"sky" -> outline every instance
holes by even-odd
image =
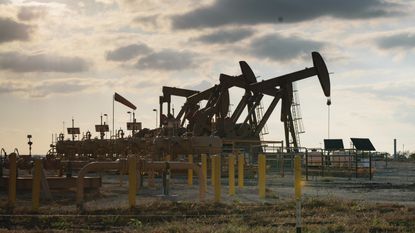
[[[245,0],[88,0],[84,1],[68,0],[18,0],[0,0],[0,146],[9,153],[16,148],[23,154],[28,154],[27,135],[33,135],[33,154],[46,154],[54,133],[62,133],[62,128],[70,126],[72,117],[82,132],[94,131],[94,125],[100,123],[100,114],[109,114],[103,121],[112,122],[112,97],[115,91],[137,105],[136,117],[146,128],[154,128],[157,119],[153,108],[158,108],[158,98],[163,86],[203,90],[219,83],[219,74],[237,75],[241,73],[238,62],[244,60],[251,66],[258,80],[265,80],[312,66],[311,51],[318,51],[323,56],[331,76],[332,89],[329,125],[326,99],[316,76],[296,82],[305,132],[300,138],[302,147],[322,147],[325,137],[343,139],[346,148],[350,148],[350,137],[370,138],[377,151],[393,152],[393,138],[398,139],[398,150],[415,151],[415,80],[412,76],[415,72],[415,2],[407,0],[279,0],[267,1]],[[264,137],[268,140],[284,140],[283,126],[279,119],[280,103],[267,123],[269,134]],[[115,104],[115,129],[124,128],[130,117],[126,106]],[[243,92],[235,88],[231,88],[231,100],[235,107]],[[185,99],[178,97],[172,100],[177,113]],[[271,100],[264,97],[263,104],[266,108]]]

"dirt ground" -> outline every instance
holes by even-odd
[[[80,213],[75,204],[75,190],[53,192],[53,201],[42,201],[40,210],[34,214],[31,210],[31,193],[18,193],[16,206],[13,210],[7,209],[7,195],[5,190],[0,190],[0,231],[36,231],[51,230],[76,231],[80,230],[91,231],[117,231],[162,232],[272,232],[276,230],[283,232],[294,232],[295,220],[295,206],[293,198],[293,175],[288,169],[282,178],[280,173],[267,169],[267,196],[264,200],[258,197],[257,181],[253,175],[245,180],[245,188],[236,188],[236,196],[228,196],[228,178],[222,177],[222,192],[220,205],[213,203],[213,189],[209,182],[206,199],[203,203],[199,203],[197,178],[195,177],[193,186],[189,186],[185,175],[173,174],[170,186],[170,196],[162,195],[161,178],[156,178],[156,187],[148,188],[146,178],[136,198],[137,208],[132,210],[128,208],[128,187],[127,176],[122,176],[122,186],[118,175],[105,174],[102,178],[103,185],[100,189],[86,192],[85,198],[84,211]],[[387,167],[384,162],[377,162],[376,172],[372,180],[361,178],[309,176],[307,181],[303,178],[303,220],[305,232],[415,232],[415,162],[388,162]]]

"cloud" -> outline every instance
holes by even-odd
[[[0,93],[5,94],[16,92],[23,92],[27,90],[27,85],[21,85],[17,83],[11,82],[2,82],[4,83],[0,83]]]
[[[391,81],[381,82],[374,84],[355,85],[344,87],[338,90],[350,91],[361,94],[364,93],[374,96],[379,99],[395,100],[401,102],[403,100],[407,100],[412,103],[415,98],[415,92],[413,91],[415,88],[415,81],[411,80],[397,80],[392,82]]]
[[[149,53],[153,50],[144,44],[132,44],[122,47],[120,47],[114,50],[110,51],[107,52],[106,57],[107,60],[116,61],[126,61],[136,57],[140,55],[144,55]]]
[[[32,27],[28,25],[16,22],[10,19],[6,18],[1,18],[0,16],[0,43],[8,42],[13,41],[25,41],[29,40],[31,31],[32,31]]]
[[[415,33],[405,32],[401,33],[383,37],[377,40],[377,44],[380,48],[385,49],[392,49],[396,48],[409,49],[415,48]]]
[[[67,73],[82,72],[88,70],[89,65],[86,61],[81,58],[77,57],[67,57],[63,56],[42,54],[30,55],[23,54],[15,52],[9,52],[7,53],[0,53],[0,69],[13,71],[16,72],[58,72]]]
[[[255,30],[238,28],[239,29],[235,29],[219,30],[212,33],[203,35],[192,39],[193,40],[208,44],[221,43],[231,43],[239,41],[247,38],[253,35]]]
[[[0,82],[0,93],[4,94],[13,93],[18,93],[23,96],[30,97],[40,98],[47,97],[54,94],[69,94],[81,92],[85,90],[89,91],[93,89],[98,85],[100,85],[100,81],[78,78],[70,78],[66,79],[58,79],[40,80],[35,82],[26,80],[18,81],[12,81]]]
[[[145,26],[149,26],[154,27],[158,26],[158,21],[159,15],[157,14],[153,14],[155,15],[139,16],[135,17],[133,20],[133,22],[145,25]]]
[[[34,1],[25,1],[31,4],[54,5],[52,4],[64,6],[66,8],[71,11],[89,15],[90,16],[98,14],[101,14],[109,10],[116,9],[117,5],[115,1],[97,0],[85,0],[81,1],[61,0],[38,0]],[[51,14],[53,14],[52,11]]]
[[[264,58],[276,61],[286,61],[300,57],[313,51],[320,50],[323,46],[324,43],[310,40],[306,40],[298,37],[283,37],[277,34],[270,34],[254,39],[251,43],[249,47],[249,52],[254,55],[260,58]]]
[[[186,89],[194,90],[203,91],[212,87],[214,84],[207,80],[201,80],[203,81],[193,84],[184,86],[185,90]]]
[[[399,121],[415,125],[415,121],[413,120],[415,116],[415,105],[413,100],[415,99],[415,92],[413,91],[415,88],[415,81],[411,80],[397,80],[395,81],[379,82],[375,84],[365,85],[353,85],[345,87],[338,89],[340,91],[346,91],[354,93],[357,95],[366,94],[378,101],[389,102],[390,108],[390,113],[392,113],[394,118]]]
[[[181,51],[177,51],[168,49],[166,49],[159,52],[152,53],[139,59],[135,66],[138,69],[166,70],[178,70],[192,68],[198,66],[197,60],[197,55],[193,53]]]
[[[22,7],[19,12],[17,16],[19,20],[24,21],[29,21],[40,18],[44,17],[46,15],[46,11],[44,8],[40,7]]]
[[[231,24],[236,25],[252,25],[264,23],[277,23],[282,22],[293,23],[311,20],[324,16],[345,19],[362,19],[384,17],[404,14],[403,9],[403,5],[382,0],[351,0],[347,1],[341,0],[285,0],[263,1],[260,2],[252,0],[216,0],[213,4],[179,15],[172,16],[172,22],[173,28],[178,29],[200,28],[207,27],[214,27]]]

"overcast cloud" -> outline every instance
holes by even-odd
[[[158,52],[152,53],[143,57],[139,59],[135,66],[138,69],[166,70],[179,70],[193,68],[198,66],[197,60],[199,60],[197,55],[193,53],[181,51],[176,51],[168,49]]]
[[[12,71],[17,72],[60,72],[67,73],[82,72],[88,70],[89,66],[87,62],[81,58],[77,57],[70,57],[54,55],[43,54],[29,55],[23,54],[16,52],[9,52],[7,53],[0,53],[0,69]]]
[[[377,42],[379,47],[384,49],[388,49],[399,48],[408,49],[415,48],[415,33],[414,33],[404,32],[406,33],[401,33],[384,37],[383,38],[379,38]]]
[[[29,21],[43,17],[46,15],[46,9],[41,7],[22,7],[19,12],[17,16],[19,20],[24,21]]]
[[[133,21],[133,22],[141,24],[148,26],[156,27],[158,25],[158,21],[159,15],[156,14],[156,15],[141,16],[141,15],[134,18]]]
[[[111,96],[116,91],[139,103],[139,121],[146,127],[152,127],[156,119],[152,109],[158,106],[158,99],[162,85],[204,90],[217,83],[220,72],[235,75],[241,73],[236,61],[246,60],[257,75],[265,78],[295,71],[310,64],[310,51],[322,52],[331,73],[332,97],[330,136],[341,138],[351,135],[373,138],[377,150],[390,150],[391,137],[396,137],[411,150],[415,150],[414,87],[411,76],[415,72],[414,1],[404,0],[271,0],[267,1],[241,0],[164,1],[156,0],[34,0],[10,1],[0,0],[0,10],[0,104],[3,111],[0,123],[0,141],[6,149],[27,148],[26,132],[39,128],[34,152],[43,153],[49,149],[50,132],[60,132],[60,120],[68,120],[74,115],[82,124],[91,124],[100,113],[112,112]],[[317,147],[327,135],[327,108],[318,81],[309,79],[297,83],[306,133],[301,135],[302,146]],[[278,116],[281,108],[277,107],[267,124],[270,134],[265,136],[265,140],[282,140],[283,128]],[[116,126],[125,128],[126,110],[115,111]],[[232,104],[237,104],[244,91],[234,89]],[[266,108],[272,99],[266,97],[263,103]],[[354,92],[341,89],[352,85]],[[173,104],[181,107],[183,98]],[[24,134],[12,134],[15,129]],[[361,115],[356,118],[350,110]]]
[[[172,22],[173,28],[178,29],[200,28],[207,27],[215,27],[230,24],[240,25],[244,24],[249,25],[264,23],[278,23],[285,22],[290,23],[301,22],[315,19],[319,17],[326,16],[345,19],[363,19],[381,17],[385,17],[402,14],[404,9],[401,5],[381,0],[318,0],[285,0],[263,1],[259,2],[254,0],[217,0],[211,5],[196,9],[180,15],[176,15],[172,17]]]
[[[270,34],[254,39],[249,46],[249,50],[252,55],[262,58],[264,58],[276,61],[286,61],[300,57],[305,55],[309,55],[313,51],[318,51],[325,45],[321,42],[310,40],[303,39],[298,37],[284,37],[277,34]]]
[[[198,37],[191,39],[193,40],[208,44],[223,43],[233,43],[247,38],[253,35],[255,31],[251,29],[248,29],[239,28],[235,29],[228,29],[218,30],[211,33],[202,35]]]
[[[28,25],[16,22],[10,19],[6,18],[1,18],[0,16],[0,43],[8,42],[13,41],[24,41],[29,40],[32,27]]]
[[[106,57],[107,60],[116,61],[126,61],[136,57],[140,55],[145,55],[151,52],[153,50],[144,44],[131,44],[126,46],[120,47],[114,50],[110,51],[107,52]]]
[[[0,94],[7,94],[9,93],[14,94],[19,94],[19,96],[40,98],[47,97],[54,94],[67,94],[78,93],[88,89],[89,93],[98,87],[102,86],[105,82],[102,80],[95,80],[80,78],[69,78],[65,79],[56,79],[38,80],[35,82],[27,82],[23,80],[16,81],[12,81],[0,82]]]
[[[399,100],[404,99],[411,100],[415,99],[415,92],[413,91],[415,88],[415,81],[396,81],[394,82],[387,82],[379,83],[368,85],[358,85],[341,88],[340,90],[345,90],[357,93],[365,93],[373,95],[380,99],[390,99]]]

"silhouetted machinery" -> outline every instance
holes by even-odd
[[[130,137],[125,137],[120,132],[110,139],[91,139],[90,133],[81,140],[65,140],[61,136],[56,142],[56,152],[49,155],[73,160],[75,159],[86,160],[90,159],[111,160],[130,154],[139,154],[146,158],[158,160],[167,154],[175,158],[178,154],[203,153],[220,153],[227,141],[237,141],[247,144],[260,141],[260,134],[279,101],[282,101],[280,119],[284,125],[284,131],[286,147],[298,148],[291,110],[293,99],[293,82],[308,78],[316,75],[319,79],[321,86],[326,97],[330,97],[330,81],[327,68],[319,52],[312,52],[313,67],[258,82],[252,70],[245,61],[240,61],[241,74],[236,76],[221,74],[219,78],[220,82],[212,87],[203,91],[198,91],[164,86],[162,90],[163,94],[159,99],[160,106],[159,110],[160,118],[159,128],[153,129],[140,129]],[[229,89],[235,87],[243,89],[244,93],[234,111],[230,114],[230,100]],[[171,104],[172,96],[183,97],[187,99],[176,116],[172,111]],[[257,109],[261,105],[261,101],[264,96],[270,96],[272,100],[262,117],[258,116]],[[168,104],[166,114],[163,111],[164,104]],[[330,98],[326,103],[330,105]],[[103,131],[102,127],[98,127]]]

